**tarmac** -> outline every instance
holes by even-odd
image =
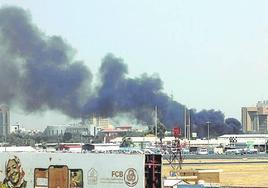
[[[249,158],[245,156],[240,156],[240,158],[221,158],[207,159],[203,158],[191,159],[184,159],[181,165],[182,169],[187,170],[199,169],[207,170],[205,169],[216,170],[221,170],[220,175],[220,185],[223,187],[268,187],[268,158],[264,157],[259,158],[256,156],[254,157],[252,156]],[[178,164],[173,164],[173,168],[167,161],[163,160],[163,176],[169,176],[170,171],[174,170]]]

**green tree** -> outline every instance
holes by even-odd
[[[157,136],[160,140],[161,145],[162,144],[162,140],[164,137],[165,136],[166,128],[164,124],[158,120],[157,123]],[[154,129],[155,131],[155,126]]]
[[[123,136],[122,141],[120,145],[120,147],[129,147],[134,146],[134,144],[131,138],[129,137],[124,137]]]
[[[63,142],[67,142],[71,140],[73,136],[72,133],[66,132],[65,132],[63,136]]]
[[[159,138],[161,143],[162,143],[162,140],[165,136],[166,128],[164,124],[158,120],[157,123],[157,137]],[[148,127],[148,131],[145,135],[151,134],[155,135],[155,131],[156,127],[154,126],[152,127]]]

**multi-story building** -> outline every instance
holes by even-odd
[[[6,105],[0,105],[0,136],[2,136],[6,137],[10,132],[10,114],[9,107]]]
[[[90,135],[95,136],[96,136],[99,131],[106,129],[113,128],[113,126],[110,121],[109,118],[105,118],[98,116],[93,116],[87,119],[83,119],[83,123],[88,126],[89,132]]]
[[[267,133],[268,131],[268,120],[267,122],[268,116],[268,101],[259,101],[255,107],[242,107],[241,111],[242,119],[243,132],[246,133]]]
[[[92,124],[96,126],[97,128],[102,129],[112,128],[112,124],[111,126],[110,122],[108,118],[98,117],[100,116],[96,117],[94,116],[90,118],[89,119],[89,124]]]

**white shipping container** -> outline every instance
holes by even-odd
[[[59,153],[25,152],[0,152],[0,184],[12,184],[14,187],[20,185],[20,187],[35,188],[40,188],[38,187],[46,188],[50,187],[57,188],[88,188],[86,187],[95,188],[125,188],[132,187],[141,188],[145,187],[145,155],[137,154],[138,155],[115,154],[74,153]]]

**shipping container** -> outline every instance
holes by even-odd
[[[161,188],[162,184],[161,174],[162,166],[161,155],[152,155],[136,154],[132,155],[122,154],[105,154],[83,153],[56,153],[34,152],[0,152],[0,188],[10,187],[23,188],[105,188],[126,188],[130,187],[143,188]]]

